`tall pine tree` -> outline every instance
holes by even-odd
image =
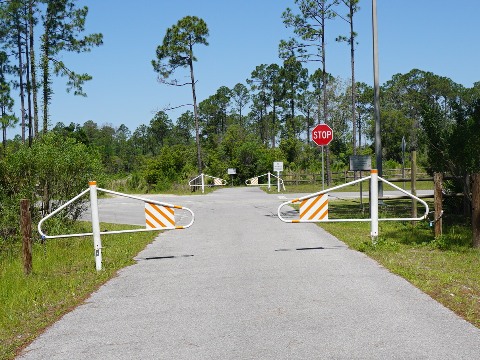
[[[167,29],[162,45],[158,46],[156,52],[156,59],[151,62],[155,72],[159,73],[159,81],[176,86],[191,85],[195,123],[197,151],[197,161],[198,171],[202,172],[202,165],[200,143],[198,113],[193,62],[198,61],[193,52],[193,47],[198,44],[208,45],[207,39],[209,32],[207,25],[204,20],[194,16],[186,16],[178,21],[175,25]],[[169,82],[166,80],[179,68],[187,68],[190,72],[190,82],[185,84],[179,84],[177,80]]]
[[[76,8],[74,0],[48,0],[47,7],[43,20],[44,32],[41,38],[41,67],[43,83],[43,133],[47,132],[48,126],[49,114],[48,109],[52,94],[51,81],[52,68],[54,74],[58,76],[65,76],[67,79],[67,92],[74,91],[74,95],[80,95],[85,96],[82,86],[87,81],[93,78],[86,73],[80,74],[72,70],[61,60],[59,56],[63,51],[80,53],[90,51],[92,47],[101,45],[103,42],[103,36],[99,33],[81,36],[85,29],[85,23],[88,12],[88,7]]]

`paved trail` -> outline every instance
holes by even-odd
[[[192,228],[164,233],[138,255],[136,264],[121,271],[118,276],[102,287],[83,304],[57,322],[26,349],[21,359],[323,359],[473,359],[480,356],[480,330],[461,319],[402,279],[392,274],[364,255],[349,249],[341,242],[313,224],[284,224],[275,216],[279,201],[277,195],[268,195],[255,188],[225,188],[208,195],[164,198],[167,202],[189,207],[196,213],[196,220]],[[101,200],[100,212],[110,207],[117,209],[116,219],[121,220],[123,206],[131,205],[130,201],[122,199]],[[129,206],[129,223],[142,223],[142,203],[138,220]]]

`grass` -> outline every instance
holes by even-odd
[[[471,248],[472,231],[468,225],[455,225],[446,217],[444,227],[444,231],[441,237],[435,238],[432,229],[426,221],[413,225],[409,222],[379,222],[379,236],[376,243],[372,243],[370,236],[370,223],[321,223],[322,227],[352,248],[367,254],[393,273],[403,277],[424,292],[447,307],[472,324],[480,328],[480,255],[480,249]],[[339,217],[344,217],[351,213],[356,208],[358,213],[359,206],[348,202],[335,202],[336,210],[329,207],[329,214],[336,212]],[[401,204],[396,207],[389,205],[380,209],[381,216],[392,215],[404,216],[409,210],[407,206]]]
[[[45,329],[74,307],[80,304],[94,291],[108,280],[115,276],[118,270],[134,263],[133,257],[155,238],[159,232],[143,232],[130,234],[106,235],[102,237],[103,256],[102,271],[96,272],[93,253],[93,241],[90,237],[57,239],[47,240],[44,245],[37,241],[33,243],[33,271],[29,276],[24,275],[21,257],[21,244],[0,244],[0,359],[13,359],[16,353]],[[134,227],[122,225],[101,224],[101,230],[120,230]],[[91,225],[79,223],[78,232],[88,232]]]

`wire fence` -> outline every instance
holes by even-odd
[[[318,184],[322,183],[322,173],[292,172],[287,171],[282,174],[282,178],[286,185]],[[340,172],[332,172],[332,184],[343,184],[369,175],[369,171],[349,171],[345,170]],[[405,168],[403,172],[402,169],[389,169],[383,170],[383,177],[392,182],[410,181],[411,177],[411,168]],[[427,173],[417,172],[416,181],[433,181],[433,177],[429,176]],[[326,173],[324,179],[326,183]]]

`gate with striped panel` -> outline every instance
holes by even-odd
[[[270,190],[272,182],[271,181],[271,177],[275,178],[277,183],[278,191],[280,191],[281,186],[285,192],[284,180],[279,177],[269,172],[268,173],[251,178],[246,180],[245,183],[246,186],[267,186],[269,190]],[[262,183],[261,180],[265,181],[264,177],[266,177],[267,181],[267,183]]]
[[[189,185],[192,189],[192,191],[196,190],[197,186],[198,188],[199,186],[204,194],[205,186],[223,186],[227,185],[227,181],[221,178],[212,176],[203,173],[189,181]]]
[[[428,205],[425,201],[388,181],[379,176],[377,170],[373,169],[370,176],[363,178],[312,194],[285,202],[278,207],[277,214],[280,220],[287,223],[307,223],[330,222],[371,222],[371,239],[375,242],[378,236],[378,221],[418,221],[427,219],[429,211]],[[339,218],[335,219],[329,218],[328,213],[328,193],[363,181],[370,181],[370,218],[358,219]],[[386,183],[395,189],[405,194],[421,203],[425,208],[425,212],[423,216],[414,218],[379,218],[378,213],[378,181]],[[299,219],[286,219],[281,210],[286,205],[299,205]]]
[[[320,221],[324,221],[328,220],[328,194],[324,194],[306,199],[300,201],[299,211],[300,217],[299,221],[303,219],[308,220]]]
[[[38,231],[43,239],[65,238],[72,237],[93,236],[96,269],[101,271],[102,265],[102,254],[101,235],[141,232],[149,231],[187,229],[194,223],[194,215],[193,211],[186,207],[180,206],[145,198],[104,189],[97,187],[96,181],[91,181],[88,188],[40,220],[38,224]],[[100,231],[97,194],[98,191],[114,195],[135,199],[145,203],[145,213],[146,225],[144,229],[119,230],[111,231]],[[47,235],[42,230],[42,226],[45,221],[50,218],[88,193],[90,193],[91,216],[92,224],[92,233],[65,234],[59,235]],[[191,216],[190,222],[183,225],[176,224],[175,217],[175,209],[182,211]]]
[[[168,229],[175,226],[174,208],[159,205],[149,202],[145,202],[145,207],[146,229]]]

